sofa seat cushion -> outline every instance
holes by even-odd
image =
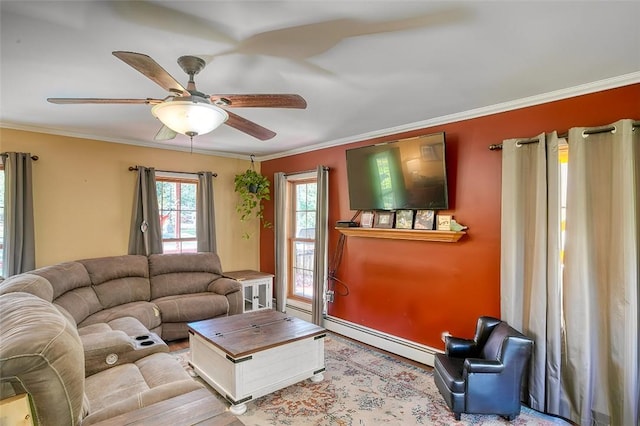
[[[83,421],[83,426],[87,425],[150,405],[194,390],[201,389],[203,385],[193,380],[174,357],[166,353],[156,353],[143,358],[133,363],[116,366],[86,378],[85,383],[85,389],[91,408],[91,413]]]
[[[451,392],[460,393],[465,393],[465,381],[463,378],[463,369],[465,358],[453,358],[439,353],[435,355],[434,369],[439,372],[443,383]]]
[[[138,301],[125,304],[102,310],[91,315],[77,325],[79,328],[98,323],[109,323],[114,320],[125,317],[132,317],[138,320],[146,329],[151,330],[158,328],[161,324],[160,312],[154,303],[142,301]]]
[[[149,330],[137,319],[132,317],[124,317],[120,318],[117,318],[106,323],[98,323],[92,324],[78,328],[78,332],[81,337],[85,335],[99,333],[114,331],[123,331],[128,336],[138,336],[148,334]]]
[[[207,292],[205,293],[187,294],[163,297],[152,301],[158,306],[161,313],[163,323],[174,323],[195,321],[212,318],[223,315],[227,315],[229,308],[229,304],[228,299],[224,296],[213,293]]]

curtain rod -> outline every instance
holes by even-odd
[[[32,155],[31,158],[34,161],[36,161],[40,158],[36,155]],[[7,157],[8,155],[9,154],[5,152],[0,154],[1,157]]]
[[[583,130],[583,135],[587,135],[603,133],[614,131],[616,129],[614,125],[610,125],[606,126],[601,126]],[[539,141],[537,137],[519,140],[516,144],[523,145],[534,143],[538,143]],[[491,144],[488,148],[493,151],[502,149],[502,143],[498,144]],[[634,129],[640,127],[640,121],[634,122],[632,126]],[[565,138],[568,136],[568,132],[565,132],[558,135],[559,138]]]
[[[184,174],[188,174],[192,175],[201,173],[203,172],[190,172],[178,171],[162,170],[156,169],[156,171],[160,172],[169,173]],[[135,166],[131,166],[127,169],[130,171],[135,171],[139,170],[137,165]],[[213,178],[214,177],[218,177],[217,173],[212,173]]]
[[[310,173],[315,172],[318,170],[316,169],[312,169],[314,170],[301,171],[297,172],[285,173],[285,177],[290,176],[294,176],[294,175]],[[323,168],[325,171],[329,171],[331,169],[327,166],[323,166]]]

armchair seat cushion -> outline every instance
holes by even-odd
[[[448,389],[455,393],[463,393],[465,390],[465,381],[463,377],[463,368],[465,360],[464,358],[450,358],[443,354],[436,354],[435,357],[434,368],[440,375],[441,379]]]

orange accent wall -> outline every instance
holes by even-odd
[[[501,151],[489,151],[488,146],[508,138],[529,137],[555,130],[562,133],[571,127],[605,125],[622,118],[640,119],[640,83],[627,86],[517,110],[452,123],[266,161],[261,164],[262,173],[272,180],[275,172],[289,173],[315,169],[319,163],[329,167],[329,222],[331,230],[329,238],[329,259],[333,258],[340,234],[332,228],[338,220],[349,220],[356,212],[349,209],[345,152],[348,148],[440,131],[446,132],[447,168],[449,183],[450,212],[457,221],[469,227],[467,235],[457,243],[391,240],[351,237],[346,240],[342,261],[336,275],[344,285],[334,281],[335,302],[329,305],[329,315],[436,348],[443,348],[441,333],[445,330],[460,336],[471,336],[478,316],[485,315],[500,316],[500,239]],[[262,229],[260,245],[260,262],[262,271],[274,273],[274,235],[272,229]],[[273,203],[265,204],[265,218],[273,223]]]

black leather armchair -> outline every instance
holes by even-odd
[[[532,352],[533,341],[504,322],[492,317],[480,317],[477,323],[476,332],[473,340],[447,336],[445,343],[446,354],[435,354],[434,379],[437,387],[448,406],[453,412],[456,420],[460,420],[461,413],[486,414],[497,414],[505,417],[509,420],[515,419],[520,412],[520,401],[522,381]]]

